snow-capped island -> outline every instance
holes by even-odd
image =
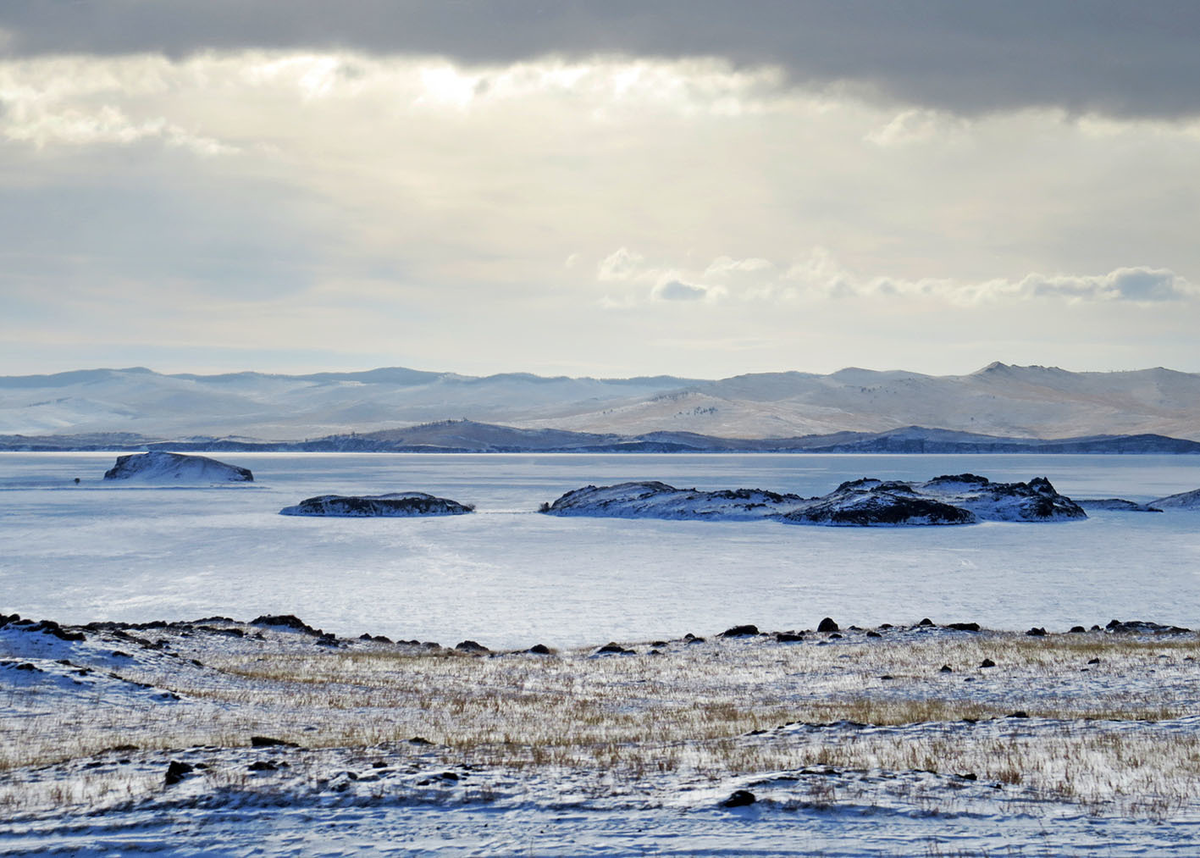
[[[162,451],[151,451],[146,453],[126,455],[118,457],[114,466],[104,474],[104,480],[118,480],[145,483],[164,483],[207,484],[233,482],[253,482],[253,475],[249,469],[225,463],[204,456],[186,455]]]
[[[906,526],[972,524],[981,521],[1039,522],[1084,519],[1087,513],[1069,498],[1058,493],[1044,476],[1027,482],[997,483],[973,474],[940,476],[925,482],[886,481],[868,478],[846,482],[825,496],[810,498],[755,489],[708,491],[675,488],[659,481],[633,482],[604,487],[589,486],[566,493],[540,510],[545,514],[563,516],[713,520],[734,521],[773,519],[787,523],[841,526]]]
[[[405,517],[459,515],[474,512],[472,506],[420,492],[403,492],[369,496],[355,496],[325,495],[308,498],[295,505],[282,509],[279,514],[294,516],[359,517]]]

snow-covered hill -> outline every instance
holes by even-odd
[[[336,434],[376,432],[461,417],[516,427],[634,436],[655,433],[693,433],[730,438],[781,438],[848,431],[880,432],[918,426],[997,436],[1045,438],[1152,433],[1200,441],[1200,375],[1159,368],[1115,373],[1075,373],[1049,367],[994,364],[964,376],[932,376],[900,371],[881,372],[852,368],[827,375],[793,372],[751,374],[708,382],[664,376],[627,379],[547,378],[521,373],[477,377],[394,368],[355,373],[323,373],[290,376],[248,372],[222,375],[163,375],[143,368],[89,370],[42,376],[0,377],[0,434],[40,435],[129,432],[181,441],[191,436],[244,436],[268,440],[299,440]]]

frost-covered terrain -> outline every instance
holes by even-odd
[[[69,627],[6,616],[0,618],[0,847],[3,854],[174,852],[223,855],[395,853],[441,855],[1058,855],[1195,854],[1200,840],[1200,733],[1196,633],[1139,622],[1113,622],[1056,634],[981,631],[972,623],[882,625],[871,629],[811,621],[772,634],[749,627],[561,650],[532,646],[505,651],[362,634],[342,639],[288,616]]]
[[[787,523],[844,526],[914,526],[972,524],[980,521],[1039,522],[1086,519],[1085,511],[1068,498],[1059,494],[1044,476],[1026,482],[998,483],[975,474],[942,475],[922,482],[862,478],[842,483],[834,491],[814,499],[756,489],[717,490],[679,489],[658,481],[623,483],[606,487],[589,486],[569,492],[539,510],[545,514],[559,516],[677,519],[731,521],[777,519]]]
[[[401,517],[455,515],[470,513],[473,509],[455,501],[419,492],[397,492],[379,495],[361,496],[324,495],[305,499],[293,506],[286,507],[279,512],[284,515],[350,517]]]
[[[234,482],[253,482],[253,475],[249,469],[224,463],[207,457],[159,451],[152,451],[140,454],[126,455],[118,457],[114,466],[104,473],[104,480],[150,483],[171,483],[199,485]]]
[[[1098,510],[1076,523],[1046,526],[989,521],[966,528],[856,528],[786,527],[773,522],[672,521],[553,517],[534,513],[541,503],[579,486],[656,479],[705,491],[748,485],[809,498],[863,474],[920,483],[932,474],[985,473],[998,482],[1015,482],[1041,472],[1067,497],[1122,497],[1141,503],[1200,487],[1200,459],[1186,456],[1063,456],[1048,462],[1035,456],[480,455],[476,456],[222,454],[222,460],[254,470],[256,483],[184,487],[113,483],[99,478],[114,459],[110,454],[0,454],[0,609],[75,622],[225,615],[294,614],[342,635],[366,628],[394,637],[434,639],[469,636],[491,647],[516,647],[535,639],[552,646],[586,645],[600,638],[637,639],[742,621],[780,628],[793,624],[796,614],[851,616],[863,624],[957,614],[1004,630],[1044,625],[1062,630],[1091,617],[1129,613],[1200,628],[1200,538],[1194,511],[1175,509],[1154,515]],[[427,518],[360,518],[279,516],[279,509],[321,494],[371,495],[419,490],[476,506],[476,514]]]

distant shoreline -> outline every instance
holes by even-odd
[[[890,454],[981,455],[1004,454],[1077,455],[1200,454],[1200,442],[1154,434],[1096,435],[1051,439],[994,436],[914,426],[875,433],[853,432],[766,439],[729,438],[682,432],[657,432],[631,436],[520,428],[464,420],[438,422],[382,432],[337,434],[299,441],[273,441],[241,437],[195,437],[177,439],[143,436],[132,433],[83,433],[68,435],[0,435],[0,452],[142,452],[155,450],[188,453],[240,452],[329,453],[427,453],[648,454],[758,453],[781,454]]]

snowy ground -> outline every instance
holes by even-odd
[[[1199,636],[1191,632],[1095,631],[1038,636],[926,626],[725,637],[634,642],[541,654],[319,636],[318,631],[213,619],[145,628],[71,629],[8,623],[0,639],[0,854],[132,854],[164,850],[192,854],[691,855],[1194,855],[1200,847]],[[723,807],[739,789],[754,795],[753,805]],[[252,736],[293,743],[258,747]]]

